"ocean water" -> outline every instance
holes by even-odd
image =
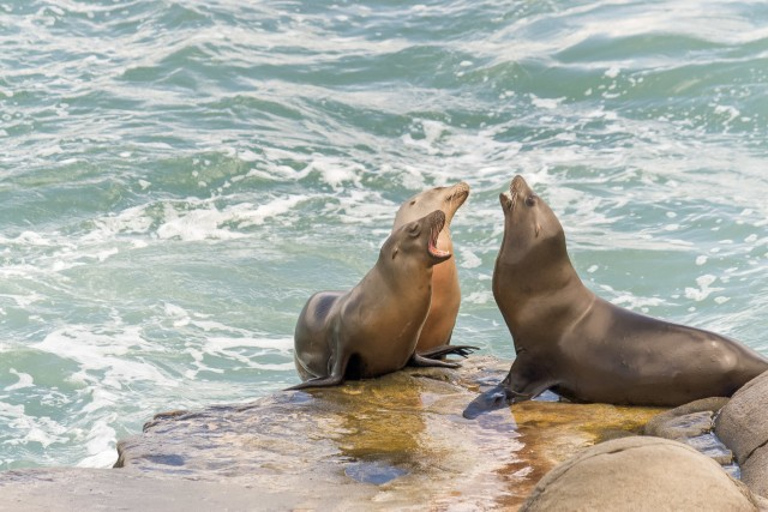
[[[573,263],[588,286],[612,302],[652,315],[722,332],[768,354],[768,3],[748,0],[598,1],[483,0],[407,2],[176,0],[0,0],[0,469],[58,465],[108,467],[116,460],[115,440],[137,433],[154,412],[252,400],[298,382],[292,361],[292,333],[299,310],[314,290],[351,288],[373,264],[400,202],[424,188],[467,180],[473,192],[452,223],[464,301],[452,340],[482,347],[482,352],[511,360],[512,342],[491,295],[491,274],[503,231],[498,196],[521,173],[552,206],[565,228]]]

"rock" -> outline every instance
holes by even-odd
[[[753,455],[748,458],[741,466],[741,480],[755,493],[768,498],[768,450],[764,448],[755,451]]]
[[[768,373],[767,371],[746,384],[734,394],[730,401],[723,408],[715,423],[715,431],[718,436],[733,452],[741,468],[742,480],[756,493],[768,498]]]
[[[615,512],[696,510],[700,512],[711,511],[758,511],[761,505],[758,498],[754,497],[744,484],[729,477],[717,463],[685,444],[657,437],[635,436],[608,441],[584,450],[573,458],[558,466],[542,479],[520,509],[521,512],[539,512],[610,510]]]
[[[518,404],[471,421],[460,416],[465,406],[477,393],[479,383],[496,383],[507,373],[508,363],[472,356],[459,371],[439,369],[409,369],[372,380],[347,383],[340,387],[277,394],[245,405],[210,407],[200,411],[163,414],[146,424],[143,434],[119,442],[119,471],[132,471],[164,478],[192,478],[202,481],[236,483],[275,492],[294,492],[303,499],[302,507],[322,509],[323,500],[336,499],[349,509],[444,509],[455,507],[473,509],[516,508],[543,474],[581,449],[608,437],[637,433],[660,409],[535,401]]]
[[[656,436],[685,443],[718,462],[730,475],[739,478],[739,468],[734,463],[733,453],[720,440],[714,433],[714,418],[723,406],[728,403],[728,397],[713,397],[697,400],[662,413],[650,420],[642,430],[645,435]]]
[[[644,434],[668,439],[681,441],[710,432],[713,428],[713,419],[715,415],[728,401],[728,397],[713,397],[698,400],[661,413],[649,421],[644,428]]]
[[[177,478],[171,479],[145,475],[130,471],[100,469],[56,468],[51,469],[16,470],[0,473],[0,512],[69,512],[73,511],[110,512],[117,510],[147,512],[234,511],[266,511],[301,510],[307,499],[298,492],[251,487],[228,482],[203,482]],[[362,488],[346,489],[344,498],[319,497],[312,502],[318,510],[338,510],[338,504],[345,501],[359,503],[370,498],[371,493]]]
[[[177,411],[161,414],[146,424],[142,434],[120,441],[118,469],[89,470],[79,469],[33,470],[0,473],[0,511],[140,510],[144,512],[203,510],[515,510],[544,474],[579,451],[603,440],[639,433],[648,420],[663,410],[561,402],[551,393],[539,400],[517,404],[470,421],[461,416],[464,408],[483,386],[495,384],[507,374],[509,363],[486,357],[471,356],[460,370],[432,369],[408,369],[376,379],[306,392],[283,392],[245,404],[209,407],[198,411]]]

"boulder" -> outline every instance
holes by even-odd
[[[738,477],[740,468],[735,464],[733,454],[714,433],[714,419],[723,406],[728,403],[729,399],[725,397],[713,397],[698,400],[661,413],[649,421],[642,430],[645,435],[660,437],[685,443],[718,462],[731,476]]]
[[[655,437],[633,436],[608,441],[586,449],[548,473],[537,485],[521,508],[520,512],[540,512],[609,510],[614,512],[661,511],[756,511],[761,510],[759,499],[752,495],[746,486],[727,475],[716,462],[683,443]]]
[[[768,498],[768,371],[749,382],[736,392],[728,403],[722,409],[715,423],[715,433],[733,452],[741,468],[742,480],[756,493]]]

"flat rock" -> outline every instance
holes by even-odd
[[[484,385],[496,384],[507,372],[509,363],[473,355],[460,370],[409,369],[377,379],[306,392],[283,392],[247,404],[211,407],[198,411],[161,414],[147,424],[143,433],[120,442],[118,468],[82,475],[81,470],[63,470],[53,475],[37,470],[0,475],[0,509],[18,510],[18,499],[35,488],[35,499],[52,505],[40,511],[95,510],[112,496],[112,505],[143,512],[202,509],[193,505],[176,507],[163,496],[178,496],[181,504],[200,502],[208,510],[329,510],[488,510],[517,508],[545,473],[580,450],[602,440],[637,433],[660,409],[574,404],[549,401],[526,402],[470,420],[462,418],[462,410]],[[222,500],[242,489],[237,502],[202,502],[208,490]],[[55,499],[76,482],[76,502]]]
[[[306,497],[293,492],[245,486],[225,481],[219,482],[204,482],[182,479],[165,479],[130,471],[99,469],[57,468],[51,469],[18,470],[3,472],[0,481],[0,512],[68,512],[77,511],[98,512],[131,511],[151,512],[230,511],[271,511],[302,510]],[[313,499],[313,505],[319,510],[338,510],[337,505],[345,500],[361,502],[371,497],[371,493],[363,489],[350,489],[342,501],[328,496]]]
[[[245,405],[213,407],[197,412],[160,415],[146,425],[143,434],[119,443],[119,466],[145,472],[214,481],[234,481],[281,490],[306,489],[309,507],[314,497],[341,496],[361,486],[375,491],[366,508],[445,508],[459,504],[474,508],[513,507],[519,505],[537,480],[552,467],[580,449],[608,437],[636,432],[660,409],[649,409],[536,401],[522,404],[469,421],[460,416],[465,406],[476,394],[480,383],[497,383],[508,370],[508,364],[493,359],[472,357],[460,371],[437,369],[409,369],[374,380],[350,382],[344,386],[303,392],[284,392]],[[311,488],[300,482],[313,481]]]
[[[608,441],[584,450],[576,456],[555,468],[540,481],[520,510],[527,512],[540,512],[609,510],[616,512],[696,510],[700,512],[741,511],[761,511],[761,503],[744,484],[728,476],[716,462],[683,443],[655,437],[635,436]]]

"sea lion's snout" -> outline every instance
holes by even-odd
[[[528,185],[521,175],[516,175],[510,182],[509,190],[505,193],[501,193],[500,200],[506,212],[513,212],[520,201],[528,201],[530,197],[534,195],[532,190]]]
[[[510,185],[510,189],[511,191],[518,190],[522,187],[526,187],[527,189],[527,184],[523,177],[520,175],[516,175],[511,181]]]
[[[510,183],[509,193],[513,200],[518,197],[527,195],[531,190],[527,183],[521,175],[516,175]]]
[[[462,181],[453,186],[450,194],[447,199],[452,202],[458,201],[459,206],[465,202],[468,196],[470,191],[470,187],[467,183]]]

